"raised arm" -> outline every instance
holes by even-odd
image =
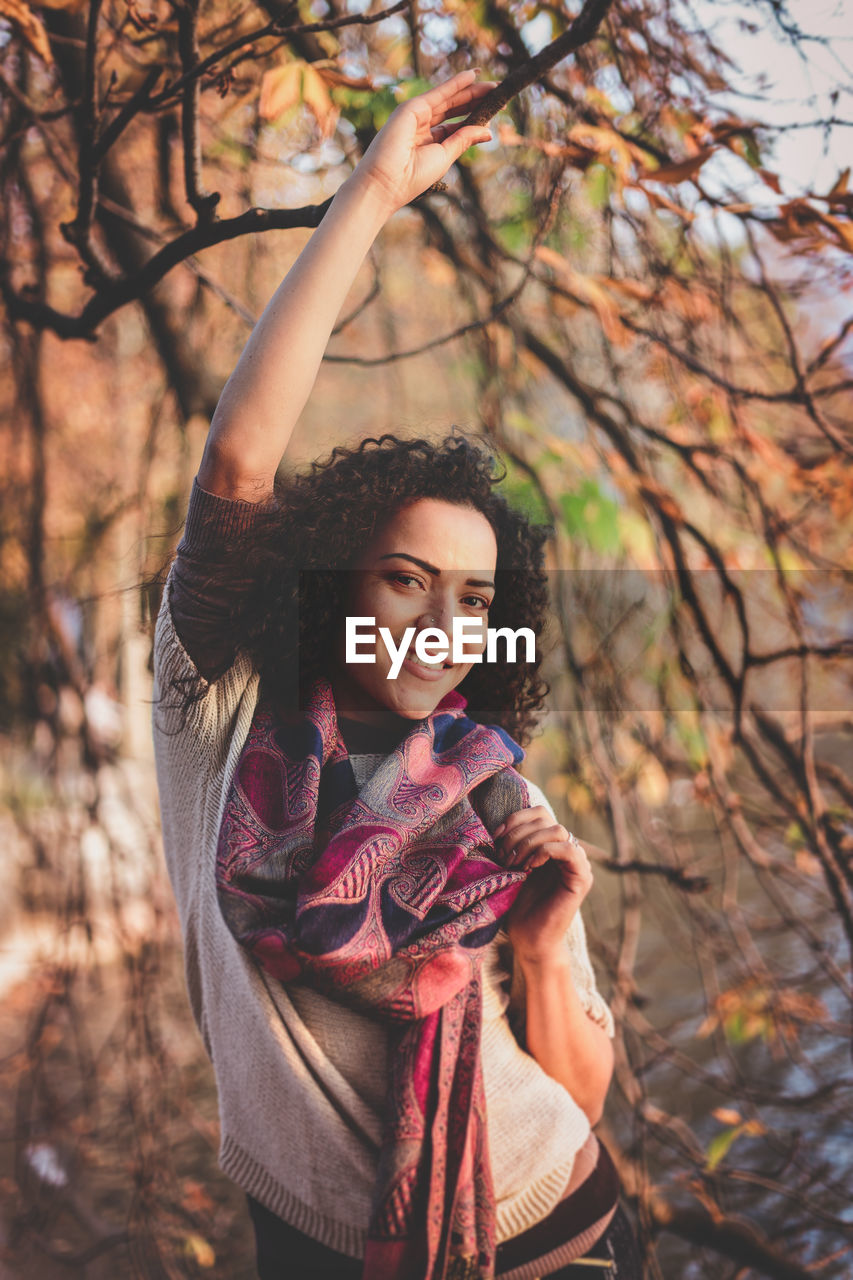
[[[467,114],[473,102],[491,89],[493,82],[475,82],[476,71],[469,70],[398,106],[374,139],[351,176],[341,185],[324,217],[259,318],[217,404],[197,478],[203,489],[221,496],[259,502],[271,495],[276,470],[312,389],[330,333],[358,271],[376,235],[393,212],[413,200],[441,177],[468,147],[491,137],[486,127],[452,124],[451,117]]]

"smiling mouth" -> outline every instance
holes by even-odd
[[[431,662],[423,662],[416,654],[413,649],[405,655],[405,659],[431,670],[435,670],[439,669],[439,665],[438,660]],[[454,664],[448,659],[441,664],[444,668],[448,668]]]
[[[427,663],[418,658],[414,650],[410,650],[405,656],[404,660],[404,664],[409,663],[424,671],[434,674],[438,674],[451,668],[453,664],[449,658],[442,663],[435,662]]]

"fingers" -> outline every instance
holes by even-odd
[[[543,827],[539,825],[523,828],[510,839],[506,852],[506,865],[530,867],[540,865],[553,856],[565,860],[572,846],[568,845],[568,834],[565,828],[557,823]]]
[[[473,83],[470,79],[471,73],[466,72],[433,89],[402,102],[397,109],[413,111],[421,121],[427,117],[432,125],[438,124],[450,116],[467,114],[473,104],[488,94],[499,82],[490,80]],[[460,83],[462,76],[469,77]]]
[[[468,141],[467,145],[491,141],[491,131],[487,125],[482,124],[469,126],[464,124],[464,121],[449,121],[431,126],[430,130],[434,142],[441,143],[453,136],[464,128],[473,132],[473,143]]]
[[[391,126],[393,120],[414,119],[420,140],[425,140],[423,132],[428,132],[431,141],[442,146],[447,158],[448,169],[470,146],[491,141],[491,132],[485,124],[465,125],[464,120],[475,102],[487,95],[499,82],[495,81],[473,82],[474,70],[461,73],[431,90],[400,103],[385,128]],[[454,123],[450,117],[463,117]]]
[[[512,832],[535,821],[541,825],[551,823],[551,815],[545,807],[540,805],[516,811],[508,816],[495,830],[492,834],[496,837]]]
[[[594,879],[591,867],[582,847],[565,842],[545,840],[541,843],[534,843],[522,860],[519,869],[530,873],[547,866],[562,887],[579,901],[584,899],[592,887]],[[547,892],[553,893],[554,880],[544,882],[551,885]]]
[[[592,883],[592,873],[588,857],[582,845],[562,824],[554,823],[552,816],[542,805],[512,813],[494,832],[494,838],[501,851],[503,864],[508,867],[522,867],[529,870],[550,860],[564,864],[566,869],[583,881]]]
[[[448,137],[435,139],[441,146],[447,158],[448,167],[457,160],[471,146],[491,141],[491,134],[481,126],[466,126],[459,128]]]
[[[481,81],[455,94],[452,99],[444,103],[438,108],[433,107],[433,119],[444,120],[453,115],[460,115],[468,111],[474,102],[486,96],[500,82],[494,81]]]
[[[441,83],[419,96],[434,109],[440,109],[451,101],[454,96],[471,87],[474,83],[479,72],[479,68],[469,68]]]
[[[535,845],[547,841],[556,843],[568,839],[568,833],[565,828],[558,824],[554,824],[551,814],[542,806],[535,806],[512,814],[494,831],[494,839],[499,843],[505,865],[522,866]]]

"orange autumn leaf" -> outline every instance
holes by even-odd
[[[275,119],[298,104],[304,104],[314,115],[323,138],[329,137],[334,129],[339,112],[332,100],[322,74],[314,66],[301,60],[294,60],[265,73],[262,79],[258,114],[264,119]]]
[[[367,76],[356,77],[347,75],[339,69],[332,60],[324,60],[310,64],[318,73],[323,82],[328,85],[349,88],[355,90],[374,92],[378,91],[377,86],[371,78]]]
[[[677,216],[688,225],[693,222],[695,216],[693,212],[680,206],[667,198],[660,193],[650,190],[644,186],[642,189],[648,200],[653,207],[665,209]]]
[[[0,16],[14,26],[28,46],[49,66],[53,65],[53,59],[45,29],[41,21],[22,0],[0,0]]]
[[[847,168],[841,172],[832,189],[828,194],[828,198],[848,193],[850,173],[850,167]]]
[[[607,277],[602,280],[608,288],[633,300],[646,303],[651,302],[654,296],[654,291],[650,285],[645,284],[640,281],[623,277],[618,278],[612,277]]]
[[[660,305],[695,322],[705,322],[711,320],[715,314],[713,301],[706,290],[693,282],[689,288],[670,275],[662,284],[660,291]]]
[[[787,202],[779,209],[780,217],[766,224],[776,238],[784,242],[803,240],[805,249],[820,249],[830,244],[853,253],[853,224],[839,217],[824,213],[810,204],[806,198],[799,197]]]
[[[677,524],[684,524],[684,514],[676,498],[656,478],[647,475],[637,481],[636,491],[646,504]]]
[[[551,267],[568,292],[587,305],[594,311],[608,340],[619,345],[624,345],[633,338],[623,325],[618,307],[604,286],[606,282],[597,277],[576,272],[560,254],[546,246],[538,246],[535,252],[536,257]]]
[[[196,1233],[189,1233],[184,1240],[184,1253],[190,1259],[200,1268],[206,1270],[213,1268],[216,1263],[216,1254],[210,1242],[204,1237]]]
[[[301,63],[296,61],[274,69],[265,73],[262,79],[259,106],[259,113],[264,120],[274,118],[298,103],[301,98]]]
[[[321,134],[324,138],[332,136],[340,111],[332,101],[322,75],[309,65],[306,65],[303,74],[302,100],[316,118]]]
[[[598,152],[591,146],[583,146],[575,142],[567,143],[559,143],[553,140],[529,138],[519,134],[512,125],[505,122],[499,122],[497,129],[498,140],[504,147],[525,146],[533,148],[550,157],[566,157],[578,168],[585,169],[599,158]]]
[[[739,1112],[733,1108],[719,1107],[711,1111],[712,1116],[721,1123],[728,1125],[737,1125],[741,1123],[742,1118]]]
[[[608,166],[619,180],[627,182],[630,178],[633,167],[642,163],[643,155],[641,150],[629,142],[613,129],[605,127],[578,123],[570,129],[567,136],[570,143],[593,150],[600,161]]]
[[[653,170],[646,169],[639,175],[638,182],[653,181],[668,184],[677,184],[694,176],[709,158],[713,152],[713,148],[707,148],[703,149],[696,155],[681,161],[659,166]]]
[[[835,234],[841,246],[849,252],[853,253],[853,225],[848,222],[843,222],[836,218],[831,218],[827,216],[825,220],[831,227]]]
[[[762,121],[756,119],[750,120],[743,120],[738,117],[728,117],[715,123],[710,126],[710,133],[717,142],[729,145],[732,140],[748,136],[754,136],[755,130],[765,128]]]

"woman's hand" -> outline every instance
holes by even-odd
[[[475,83],[476,71],[468,69],[424,93],[399,104],[372,141],[349,181],[368,184],[387,206],[389,214],[409,203],[443,177],[452,164],[472,145],[490,140],[490,129],[480,125],[465,126],[447,121],[450,116],[468,114],[474,103],[491,90],[496,82],[491,81]]]
[[[475,83],[476,72],[470,69],[397,107],[349,178],[342,183],[321,222],[265,308],[220,396],[198,475],[199,485],[215,494],[258,502],[272,495],[275,474],[296,423],[311,392],[334,322],[370,246],[390,215],[432,185],[468,147],[491,136],[485,127],[449,123],[449,116],[464,114],[492,87],[492,82]]]
[[[570,956],[564,936],[594,881],[585,849],[544,807],[538,806],[512,813],[493,833],[498,855],[504,866],[531,868],[507,917],[508,932],[523,979],[525,994],[525,1030],[527,1050],[547,1074],[564,1086],[594,1125],[600,1120],[613,1069],[614,1055],[609,1035],[583,1008],[574,981]]]
[[[492,834],[501,860],[505,867],[524,868],[530,872],[507,916],[507,928],[514,951],[522,963],[546,963],[563,953],[566,933],[582,902],[592,887],[593,877],[588,857],[582,845],[562,825],[554,823],[552,815],[541,805],[512,813]]]

